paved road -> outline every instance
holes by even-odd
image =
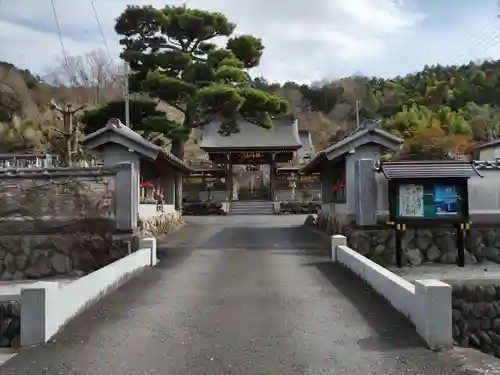
[[[0,369],[0,375],[14,374],[171,375],[205,374],[224,375],[334,374],[338,375],[401,374],[476,374],[461,367],[462,359],[454,352],[435,354],[425,349],[409,324],[349,273],[331,265],[323,250],[329,246],[324,237],[297,225],[304,220],[300,217],[256,217],[249,218],[237,217],[201,218],[191,219],[191,224],[171,237],[163,248],[163,259],[157,268],[147,270],[77,318],[50,344],[24,350]]]

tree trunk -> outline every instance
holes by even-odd
[[[175,178],[175,209],[180,212],[182,212],[183,202],[183,191],[182,186],[183,182],[182,175],[176,173]],[[173,140],[171,146],[171,151],[173,155],[177,157],[181,160],[184,160],[184,142],[181,140]]]

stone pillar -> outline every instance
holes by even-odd
[[[183,201],[182,203],[183,195],[183,178],[181,174],[179,173],[175,173],[174,175],[174,179],[175,183],[174,184],[175,188],[179,193],[179,197],[180,201],[178,202],[175,198],[174,201],[174,205],[176,210],[180,212],[182,212],[183,206]]]
[[[135,193],[133,199],[132,206],[136,208],[138,215],[138,210],[140,198],[140,158],[138,154],[134,152],[131,152],[126,148],[120,145],[110,144],[103,148],[101,154],[103,158],[104,165],[108,167],[112,167],[117,164],[130,162],[133,166],[132,175],[133,173],[132,182],[132,189]],[[120,186],[117,184],[118,188]]]
[[[277,173],[276,167],[275,154],[272,154],[272,159],[270,165],[270,181],[271,197],[272,201],[276,201],[276,171]]]
[[[118,169],[115,180],[115,189],[116,213],[115,211],[116,225],[117,229],[129,231],[128,230],[134,231],[137,227],[137,219],[139,212],[138,188],[137,183],[138,177],[133,164],[131,163],[122,162],[114,165]]]
[[[164,204],[169,205],[175,205],[175,173],[174,171],[170,171],[164,175],[161,176],[160,181],[161,186],[164,190]]]
[[[227,199],[225,200],[232,201],[234,197],[233,191],[233,187],[234,183],[233,181],[232,164],[229,157],[228,156],[227,161],[227,162],[225,166],[226,176],[226,181]]]
[[[375,178],[374,163],[373,159],[359,159],[355,165],[355,190],[356,224],[359,226],[369,226],[377,224],[377,186]]]

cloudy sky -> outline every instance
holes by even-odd
[[[354,74],[377,75],[388,77],[407,73],[421,69],[426,64],[452,64],[487,58],[500,58],[500,18],[495,18],[500,12],[500,0],[248,0],[188,0],[188,6],[223,12],[236,24],[238,34],[250,33],[262,38],[266,47],[261,65],[253,74],[265,75],[271,81],[294,81],[307,83],[325,78],[330,79]],[[50,0],[0,0],[0,60],[7,61],[40,74],[46,73],[62,52]],[[71,54],[80,54],[105,47],[89,0],[55,0],[56,7],[65,48]],[[149,4],[160,7],[165,4],[166,0],[93,0],[111,53],[115,58],[120,51],[114,31],[114,21],[128,3]],[[181,4],[182,0],[171,0],[168,4]]]

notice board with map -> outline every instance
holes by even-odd
[[[462,184],[454,184],[448,181],[400,181],[393,190],[393,202],[391,210],[392,219],[398,222],[404,222],[428,220],[445,221],[457,221],[464,220],[469,215],[468,211],[467,186]]]

